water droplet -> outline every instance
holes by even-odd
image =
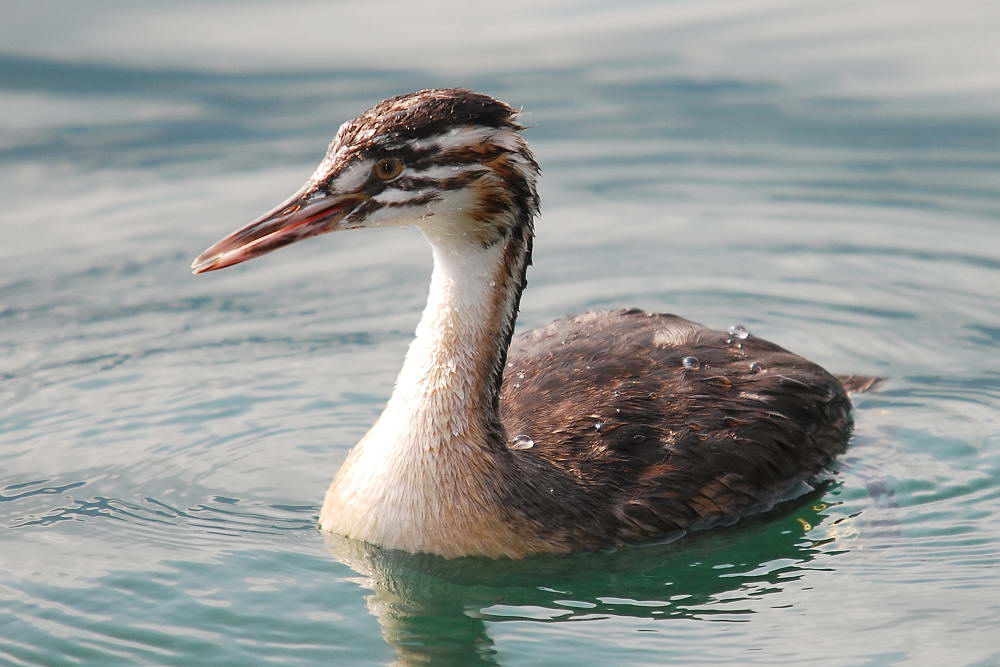
[[[515,383],[511,386],[513,386],[513,388],[519,388],[521,386],[520,383]]]
[[[525,377],[525,373],[523,372],[518,372],[517,374],[517,378],[520,379],[524,379]]]
[[[510,448],[516,450],[526,450],[532,448],[534,445],[533,439],[526,435],[517,435],[510,439]]]
[[[759,362],[755,361],[751,363],[749,368],[750,372],[755,373],[760,372],[765,367]]]
[[[598,431],[600,431],[603,426],[603,423],[599,422],[598,422],[594,425],[594,429]]]
[[[744,326],[740,324],[729,327],[728,332],[731,337],[741,340],[748,338],[749,334],[749,330]]]
[[[700,366],[700,362],[696,357],[692,356],[686,356],[681,360],[682,366],[686,369],[698,369]]]
[[[452,435],[455,437],[459,436],[459,431],[457,430],[452,430]]]
[[[632,435],[632,440],[636,442],[640,442],[645,440],[647,436],[641,433],[636,433]]]
[[[491,280],[489,284],[491,288],[496,286],[496,282],[495,280]]]

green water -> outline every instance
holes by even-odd
[[[986,665],[1000,663],[1000,586],[994,577],[1000,562],[1000,121],[1000,11],[995,3],[625,3],[456,5],[290,2],[7,2],[0,33],[0,502],[0,664],[338,664],[660,665],[665,663]],[[339,124],[385,96],[431,86],[472,86],[523,107],[544,176],[542,217],[519,328],[588,309],[627,306],[672,312],[721,328],[737,322],[836,371],[891,377],[882,391],[857,398],[855,443],[817,491],[736,526],[671,543],[518,562],[438,559],[385,552],[320,534],[314,526],[320,500],[335,469],[381,410],[423,304],[431,257],[417,231],[385,230],[325,236],[221,273],[193,278],[186,267],[197,252],[292,193],[310,173]]]

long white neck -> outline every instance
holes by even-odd
[[[509,554],[518,541],[498,522],[495,488],[510,464],[498,415],[498,395],[502,368],[524,279],[524,266],[530,259],[530,228],[516,231],[488,246],[459,232],[462,227],[442,225],[423,230],[433,248],[434,266],[428,302],[386,408],[374,426],[354,448],[331,485],[320,518],[324,529],[389,547],[442,554],[481,553],[489,555]]]
[[[494,389],[489,380],[489,367],[499,350],[498,333],[509,308],[504,290],[502,261],[506,249],[503,242],[484,248],[461,237],[428,234],[432,244],[434,263],[428,301],[396,382],[395,389],[379,422],[396,430],[391,435],[392,441],[416,440],[423,449],[433,450],[449,444],[455,438],[481,438],[482,421],[487,411],[491,411]]]

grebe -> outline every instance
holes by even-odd
[[[532,251],[533,221],[540,207],[535,182],[541,170],[521,134],[515,108],[493,98],[464,89],[426,90],[385,100],[341,126],[317,170],[298,192],[267,214],[208,248],[191,265],[196,274],[231,266],[310,236],[348,229],[416,225],[432,245],[434,264],[429,297],[393,392],[381,416],[350,453],[328,489],[320,516],[321,529],[384,547],[454,557],[471,555],[519,558],[535,553],[595,549],[734,522],[741,516],[768,508],[843,452],[853,425],[845,387],[865,390],[874,381],[853,376],[839,380],[820,367],[738,327],[722,333],[673,315],[627,310],[589,313],[561,320],[511,339]]]

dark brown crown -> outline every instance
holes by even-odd
[[[378,103],[341,128],[335,143],[341,146],[350,145],[360,152],[376,144],[417,140],[443,133],[454,127],[473,125],[488,127],[522,129],[515,121],[518,111],[505,103],[486,95],[462,88],[429,89],[390,98]]]

